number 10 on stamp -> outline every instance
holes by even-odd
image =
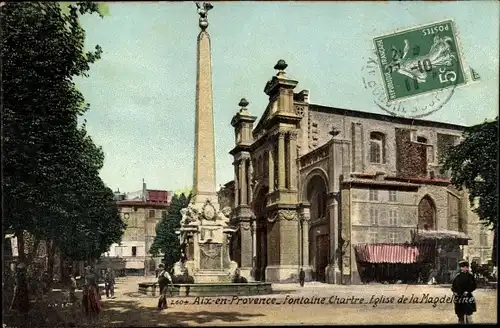
[[[455,24],[451,19],[440,22],[421,26],[381,36],[374,39],[374,44],[380,65],[383,81],[389,102],[400,100],[448,88],[452,88],[465,83],[465,77],[463,71],[463,65],[457,41]]]

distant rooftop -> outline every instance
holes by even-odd
[[[152,189],[147,189],[145,183],[143,183],[143,189],[138,191],[121,193],[119,190],[115,192],[115,199],[119,205],[169,205],[172,197],[174,193],[173,191]]]

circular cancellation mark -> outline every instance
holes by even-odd
[[[451,87],[442,89],[429,93],[410,98],[392,102],[389,101],[385,88],[381,81],[381,77],[378,58],[375,55],[366,59],[366,65],[361,69],[363,76],[362,78],[365,89],[369,89],[374,97],[374,103],[382,110],[394,116],[414,118],[421,118],[429,115],[441,109],[451,98],[458,84],[453,84]],[[412,80],[410,83],[414,83]]]
[[[443,24],[453,24],[452,20],[426,26],[422,26],[404,31],[380,37],[374,39],[375,49],[372,56],[366,59],[366,63],[362,69],[363,82],[366,89],[370,90],[374,97],[374,103],[382,110],[394,116],[398,116],[414,118],[421,118],[439,110],[449,101],[458,85],[465,84],[465,79],[458,46],[451,37],[440,37],[436,35],[426,38],[430,44],[430,49],[419,54],[419,46],[408,47],[414,39],[410,34],[432,32],[433,26],[442,28]],[[455,53],[454,60],[449,60],[450,53]],[[397,49],[400,43],[405,45],[404,49]],[[452,52],[450,47],[451,43],[455,43]]]

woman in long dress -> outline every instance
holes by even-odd
[[[94,271],[91,267],[87,267],[85,271],[85,281],[83,291],[83,295],[82,304],[86,315],[92,318],[97,316],[102,310],[101,301],[97,279],[97,276]]]
[[[16,282],[14,291],[14,295],[11,306],[11,310],[19,311],[26,314],[29,310],[30,304],[29,300],[28,287],[26,267],[24,263],[20,263],[16,269],[16,276],[15,278]]]

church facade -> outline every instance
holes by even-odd
[[[234,158],[235,179],[226,185],[219,194],[221,203],[228,203],[233,209],[232,224],[239,229],[232,239],[232,259],[238,262],[242,274],[260,281],[296,281],[300,268],[304,269],[308,279],[338,284],[352,284],[361,281],[362,262],[404,262],[403,257],[411,257],[408,250],[413,249],[415,262],[415,252],[425,253],[422,247],[412,248],[420,240],[425,245],[434,245],[430,251],[433,265],[451,273],[462,258],[484,262],[491,258],[492,233],[483,228],[470,208],[466,193],[455,189],[450,185],[449,174],[440,173],[440,160],[448,149],[459,142],[464,127],[456,125],[316,105],[309,102],[307,90],[294,91],[299,82],[286,77],[286,62],[280,60],[275,67],[278,72],[266,85],[264,91],[269,98],[268,105],[259,121],[249,113],[247,100],[241,99],[239,112],[234,116],[231,123],[235,130],[235,147],[229,152]],[[398,251],[392,246],[398,245],[407,251]]]

